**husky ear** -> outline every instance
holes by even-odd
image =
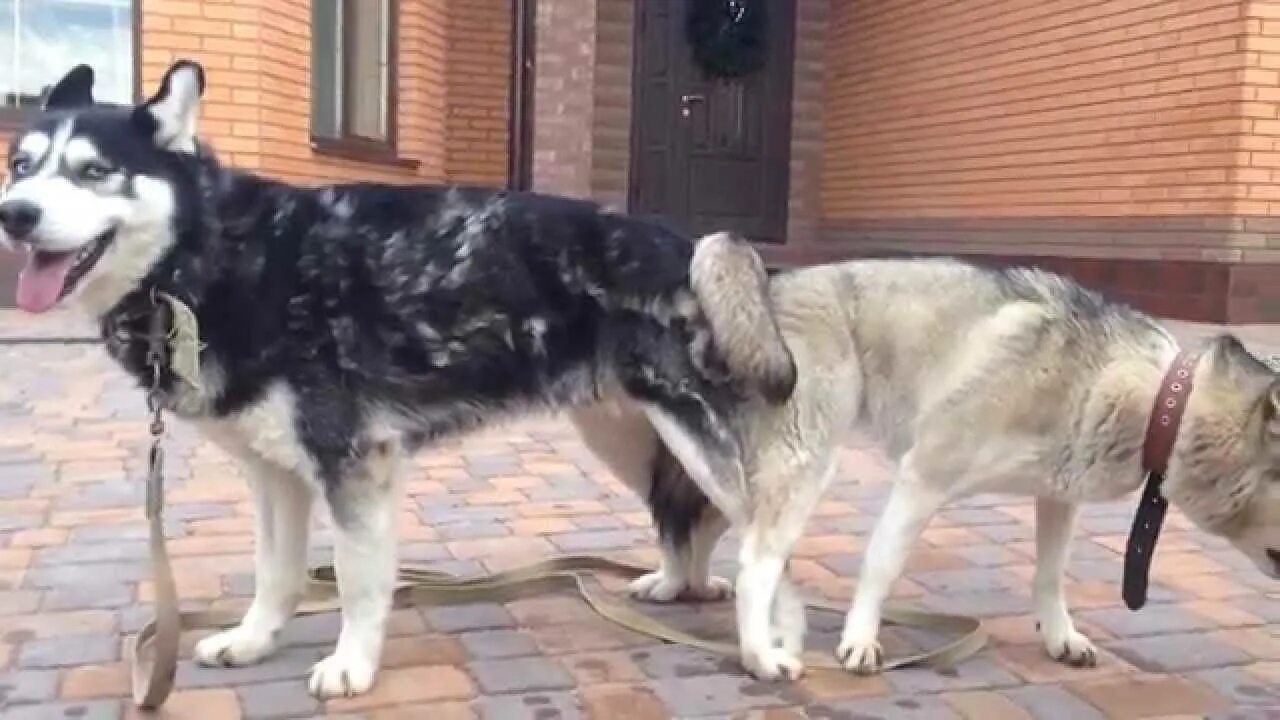
[[[94,72],[90,66],[80,63],[68,71],[51,89],[46,97],[43,109],[52,110],[71,109],[94,105],[92,93],[94,81]]]
[[[197,126],[199,104],[205,85],[203,68],[195,61],[181,60],[170,67],[161,81],[159,88],[153,96],[134,110],[134,118],[138,125],[152,136],[157,146],[172,151],[193,154],[196,148]]]

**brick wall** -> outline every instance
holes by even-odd
[[[1256,118],[1275,117],[1275,106],[1244,101],[1240,83],[1273,84],[1276,71],[1245,65],[1245,5],[1237,0],[1113,0],[1088,4],[1067,0],[1001,0],[986,3],[946,0],[889,0],[873,3],[836,1],[831,21],[823,210],[829,220],[875,217],[1062,216],[1229,214],[1246,210],[1247,182],[1237,171],[1248,163],[1240,142]]]
[[[446,110],[444,176],[452,182],[504,187],[507,179],[508,107],[510,73],[511,0],[447,0],[446,43],[446,74],[444,106]]]
[[[595,76],[597,12],[597,0],[560,0],[556,2],[538,2],[536,10],[533,133],[533,187],[537,191],[584,198],[593,196],[591,167],[594,145],[592,127],[597,91]]]
[[[310,1],[304,0],[211,0],[143,0],[143,88],[152,88],[174,57],[190,56],[206,64],[209,85],[202,120],[202,134],[233,164],[294,181],[361,179],[407,182],[438,180],[503,186],[506,180],[507,103],[510,15],[508,0],[400,0],[398,16],[398,57],[396,157],[402,162],[364,162],[315,152],[310,143]]]
[[[1280,3],[1269,0],[1106,0],[1087,4],[1066,0],[886,0],[876,3],[833,0],[828,46],[820,241],[783,250],[784,260],[808,262],[860,255],[903,252],[970,256],[983,261],[1043,262],[1151,311],[1201,320],[1280,321],[1280,286],[1257,281],[1280,271],[1280,146]]]
[[[493,186],[506,185],[510,22],[510,0],[399,0],[396,162],[365,162],[316,152],[310,142],[310,0],[138,0],[141,4],[140,92],[148,96],[172,62],[183,57],[198,60],[206,68],[207,84],[199,130],[227,164],[292,181],[379,180],[393,182],[452,182]],[[0,307],[10,303],[19,259],[0,254]],[[0,164],[6,161],[7,142],[0,136]]]

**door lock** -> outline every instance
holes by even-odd
[[[701,94],[685,94],[681,96],[681,117],[686,118],[691,117],[693,103],[698,102],[705,102],[705,96]]]

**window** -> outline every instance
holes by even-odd
[[[39,106],[44,93],[75,64],[87,63],[95,70],[94,98],[101,102],[129,103],[134,97],[134,0],[0,0],[0,119],[15,119],[28,109]]]
[[[394,3],[390,0],[313,0],[312,91],[312,135],[320,147],[392,152],[394,131],[394,109],[392,99],[394,83]]]

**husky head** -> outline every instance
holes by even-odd
[[[1254,356],[1234,337],[1226,334],[1213,341],[1195,376],[1195,383],[1171,461],[1166,493],[1195,524],[1208,531],[1226,538],[1269,576],[1280,580],[1280,374]]]
[[[196,118],[205,79],[200,65],[182,60],[169,69],[152,98],[137,106],[97,105],[93,99],[94,72],[83,64],[72,69],[49,91],[42,111],[10,142],[8,174],[0,191],[0,244],[23,249],[28,254],[18,282],[16,305],[30,312],[44,312],[68,296],[79,296],[92,311],[105,312],[135,286],[174,242],[183,204],[180,197],[195,191]]]

